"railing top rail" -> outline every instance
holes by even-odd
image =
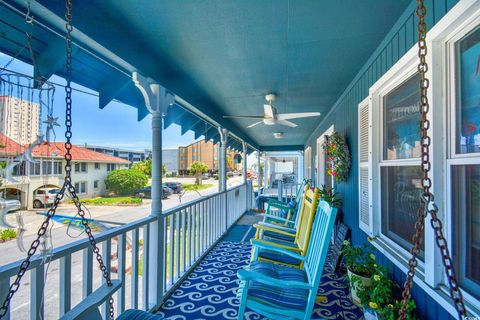
[[[207,200],[223,194],[228,192],[242,187],[246,185],[246,183],[241,183],[243,184],[234,187],[225,191],[218,192],[200,197],[200,198],[193,200],[172,208],[170,208],[162,212],[163,217],[164,216],[168,216],[173,214],[177,212],[193,206],[197,204]]]
[[[126,224],[125,225],[102,232],[95,236],[97,242],[99,243],[114,237],[155,221],[158,218],[153,216],[149,216]],[[88,238],[84,238],[62,246],[53,249],[52,253],[49,258],[51,261],[56,260],[68,255],[90,247],[90,243]],[[0,266],[0,279],[13,276],[17,273],[19,267],[24,259]],[[30,265],[28,269],[36,268],[42,262],[43,258],[39,253],[38,255],[33,256]]]

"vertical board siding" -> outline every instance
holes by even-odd
[[[358,186],[359,172],[356,164],[359,160],[358,155],[358,104],[367,97],[369,88],[405,54],[416,42],[417,35],[415,9],[417,2],[413,1],[395,24],[382,42],[365,64],[334,105],[331,110],[309,137],[305,145],[312,148],[312,157],[317,154],[316,145],[317,138],[333,124],[336,131],[344,134],[351,151],[352,163],[349,180],[347,182],[336,185],[336,189],[343,197],[344,222],[352,229],[352,240],[354,244],[361,244],[367,242],[367,235],[359,229],[358,215],[359,211],[358,204]],[[454,319],[443,307],[438,304],[420,288],[415,286],[413,296],[417,303],[422,318],[431,319]],[[429,28],[436,24],[459,0],[427,0],[425,4],[428,11],[426,20]],[[393,279],[402,287],[406,275],[384,256],[377,252],[379,262],[388,269]],[[314,176],[314,166],[312,166],[311,176]]]

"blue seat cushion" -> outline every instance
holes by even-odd
[[[264,301],[273,305],[282,307],[302,310],[306,308],[309,291],[305,289],[293,289],[289,288],[272,286],[261,283],[257,281],[250,281],[248,291],[248,295],[257,299]],[[282,280],[298,281],[301,282],[308,283],[307,275],[303,270],[284,266],[268,262],[257,262],[259,261],[250,263],[250,270],[275,279]]]
[[[152,314],[142,310],[130,309],[122,313],[117,319],[118,320],[160,320],[164,319],[163,317],[158,315]]]
[[[261,258],[275,261],[291,265],[300,265],[301,261],[290,256],[266,249],[260,248],[258,252],[258,257]]]

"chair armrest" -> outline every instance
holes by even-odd
[[[261,222],[258,223],[259,225],[268,227],[277,229],[283,231],[292,233],[293,235],[295,234],[297,230],[293,228],[287,227],[280,225],[273,224],[266,222],[261,221]]]
[[[237,273],[238,277],[243,281],[252,280],[257,281],[264,284],[271,285],[277,287],[283,287],[303,289],[311,290],[312,286],[308,283],[301,282],[297,281],[289,281],[276,279],[265,275],[258,272],[246,270],[241,268]]]
[[[275,215],[271,215],[271,214],[266,213],[262,216],[264,217],[264,222],[266,219],[275,220],[279,223],[286,223],[287,221],[286,219]]]
[[[286,236],[295,237],[296,235],[297,234],[292,234],[288,232],[280,230],[276,228],[263,225],[258,224],[254,224],[253,227],[254,227],[258,230],[270,231],[276,233],[281,234]]]
[[[275,247],[276,248],[280,248],[285,249],[291,251],[297,252],[301,252],[302,250],[297,247],[293,247],[281,244],[271,241],[260,239],[251,239],[250,243],[251,242],[252,244],[254,240],[257,243],[261,243],[266,245],[267,247],[268,245],[268,250],[270,250]]]
[[[258,240],[252,239],[251,242],[252,246],[254,246],[261,249],[264,249],[287,255],[293,258],[303,261],[305,260],[305,256],[303,256],[291,250],[278,247],[272,247],[269,243],[262,240]],[[299,249],[294,250],[299,252]],[[291,248],[294,249],[296,248]]]
[[[268,211],[272,208],[284,210],[290,211],[295,209],[285,203],[278,202],[273,203],[267,202],[267,211]]]

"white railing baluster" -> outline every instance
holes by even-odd
[[[93,274],[93,251],[91,247],[90,246],[82,250],[83,251],[82,272],[82,296],[84,299],[92,292],[93,280],[92,278]]]
[[[132,257],[131,261],[132,265],[131,270],[131,306],[134,310],[138,308],[138,296],[139,272],[138,268],[139,256],[139,230],[140,229],[136,228],[132,230]]]
[[[175,278],[174,276],[175,282],[179,277],[180,279],[180,258],[181,254],[180,249],[180,219],[182,212],[183,211],[178,211],[175,215],[175,267]]]
[[[108,239],[102,243],[102,256],[107,272],[107,273],[111,275],[111,238]],[[104,303],[102,306],[102,314],[104,319],[108,319],[109,315],[109,307],[108,303]],[[106,279],[102,277],[102,284],[104,284]]]
[[[67,255],[59,259],[60,263],[60,269],[59,276],[60,274],[59,284],[60,288],[59,289],[60,293],[59,298],[59,316],[63,315],[71,309],[71,282],[72,276],[71,271],[72,259],[70,254]]]
[[[148,253],[150,249],[149,241],[148,241],[150,234],[150,224],[146,224],[143,228],[143,250],[142,255],[143,255],[142,278],[142,306],[143,310],[148,310],[149,290],[149,255]]]
[[[44,315],[44,307],[43,303],[44,303],[43,297],[44,287],[44,264],[40,263],[37,267],[31,269],[30,274],[31,287],[30,298],[30,305],[31,311],[30,316],[30,320],[43,319]]]
[[[9,292],[10,282],[10,277],[6,277],[4,278],[0,278],[0,301],[2,301],[3,302],[7,296]],[[10,320],[10,307],[7,311],[7,312],[4,317],[5,320]]]
[[[169,286],[173,285],[174,281],[174,223],[175,217],[174,219],[175,214],[173,214],[169,216],[169,243],[167,244],[169,248],[169,255],[167,259],[169,259],[169,275],[168,277],[169,281],[167,286],[169,287]]]
[[[126,265],[126,234],[124,233],[118,236],[117,245],[117,255],[118,267],[117,272],[118,278],[122,281],[122,285],[118,292],[117,297],[117,311],[120,315],[125,309],[125,297]]]
[[[182,245],[182,251],[181,249],[182,255],[181,254],[182,260],[182,265],[181,269],[182,275],[186,270],[187,261],[186,244],[187,239],[186,234],[186,223],[187,209],[182,210],[181,219],[181,225]]]

